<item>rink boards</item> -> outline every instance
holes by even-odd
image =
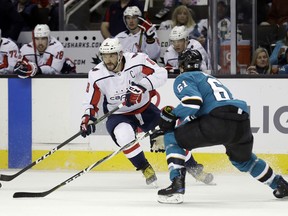
[[[0,169],[21,168],[40,157],[78,132],[80,120],[83,112],[82,105],[84,92],[86,87],[86,78],[36,79],[19,80],[14,78],[10,79],[1,78],[0,83]],[[227,85],[237,98],[246,100],[251,109],[251,125],[255,139],[254,152],[266,160],[277,170],[287,174],[288,148],[287,140],[288,126],[288,108],[286,95],[288,88],[286,79],[223,79],[219,80]],[[98,125],[96,134],[86,139],[78,137],[60,150],[34,167],[36,169],[82,169],[100,159],[118,148],[107,134],[104,121]],[[222,146],[194,150],[196,159],[206,166],[207,170],[216,171],[231,171],[235,170],[229,163]],[[178,102],[172,91],[173,79],[169,79],[166,85],[159,89],[160,96],[152,102],[159,104],[160,108],[167,104],[175,106]],[[123,155],[119,154],[108,162],[102,164],[95,170],[135,170]],[[157,170],[167,170],[165,154],[149,153],[149,140],[145,139],[141,143],[148,158]]]

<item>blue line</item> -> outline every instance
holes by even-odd
[[[26,166],[31,163],[32,153],[32,102],[31,83],[31,79],[10,78],[8,81],[8,168],[22,168]]]

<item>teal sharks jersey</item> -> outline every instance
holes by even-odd
[[[216,78],[210,75],[204,73],[200,71],[194,71],[192,72],[186,72],[180,75],[175,79],[173,89],[174,87],[174,92],[177,97],[181,102],[173,111],[173,115],[174,114],[183,121],[187,117],[192,118],[196,118],[208,114],[212,110],[217,107],[229,105],[232,105],[239,108],[248,113],[248,108],[246,102],[238,99],[234,99],[230,91]]]

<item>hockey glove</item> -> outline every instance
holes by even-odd
[[[141,17],[138,17],[138,19],[142,21],[142,25],[138,24],[139,27],[145,32],[146,38],[146,42],[149,44],[151,44],[155,42],[155,41],[154,37],[156,33],[156,29],[155,25],[150,22],[146,20]]]
[[[151,136],[150,134],[150,151],[153,152],[163,152],[161,153],[165,152],[164,137],[164,132],[160,130],[155,131]]]
[[[87,115],[85,115],[82,117],[82,121],[80,127],[81,132],[81,136],[85,138],[85,137],[90,135],[90,134],[95,132],[96,130],[96,128],[95,123],[97,119],[95,117]]]
[[[165,133],[171,131],[173,131],[175,127],[177,118],[172,112],[173,108],[172,106],[165,106],[162,110],[161,114],[160,115],[161,119],[160,117],[159,125],[160,129]]]
[[[76,66],[75,64],[71,59],[67,58],[65,60],[62,68],[61,71],[62,74],[67,74],[76,73]]]
[[[29,62],[24,60],[22,61],[18,61],[15,66],[14,68],[14,72],[18,75],[19,78],[26,78],[35,76],[38,70],[38,69],[37,65],[33,62]]]
[[[135,84],[133,81],[130,87],[129,85],[129,87],[127,91],[125,101],[125,105],[129,107],[133,105],[141,102],[142,96],[142,92],[143,94],[146,90],[146,88],[138,84]]]

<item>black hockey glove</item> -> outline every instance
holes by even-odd
[[[62,68],[61,71],[62,74],[67,74],[76,73],[76,66],[75,64],[71,59],[67,58],[65,60]]]
[[[90,135],[90,134],[95,132],[96,130],[95,121],[96,123],[97,119],[95,117],[87,115],[83,115],[80,127],[81,132],[81,136],[85,138],[85,137]]]
[[[129,87],[126,93],[125,104],[128,108],[129,107],[133,105],[141,102],[142,96],[142,92],[143,94],[146,90],[146,88],[138,84],[135,84],[133,81],[130,87],[129,85]]]
[[[150,151],[153,152],[161,152],[161,153],[165,152],[164,137],[164,132],[160,130],[155,131],[151,136],[150,134]]]
[[[175,130],[174,129],[176,124],[177,118],[174,114],[172,114],[173,107],[171,106],[165,106],[162,110],[161,114],[160,115],[161,119],[160,117],[159,126],[160,128],[164,133]]]

